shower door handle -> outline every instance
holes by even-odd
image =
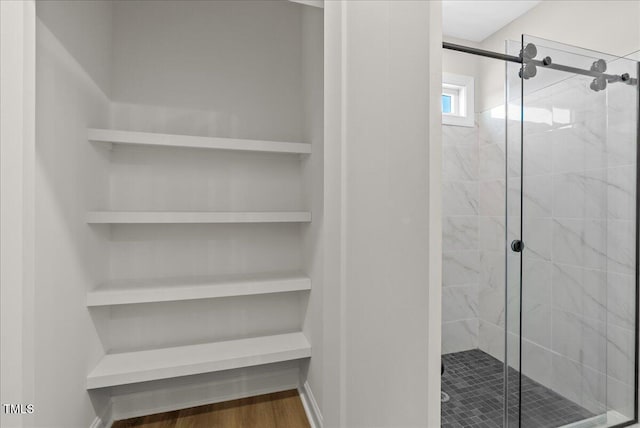
[[[513,240],[511,244],[511,248],[513,252],[522,252],[524,248],[524,242],[520,240],[516,239],[517,240]]]

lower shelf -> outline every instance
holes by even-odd
[[[312,287],[310,278],[298,272],[285,272],[281,273],[232,275],[192,278],[176,278],[118,281],[108,283],[88,293],[87,298],[87,307],[100,306],[187,300],[239,296],[308,290]]]
[[[87,389],[93,389],[149,381],[246,367],[311,357],[311,346],[302,332],[235,340],[141,351],[111,354],[107,354],[87,377]]]
[[[311,222],[311,213],[304,211],[272,212],[212,212],[178,211],[92,211],[87,214],[87,223],[92,224],[166,224],[243,223],[300,223]]]

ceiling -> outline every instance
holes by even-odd
[[[451,37],[480,42],[529,10],[539,4],[541,0],[495,0],[491,1],[485,0],[443,0],[443,35]]]

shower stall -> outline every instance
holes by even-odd
[[[505,54],[444,43],[444,48],[504,61],[506,74],[504,103],[476,114],[474,128],[443,126],[443,324],[442,427],[624,427],[638,421],[638,228],[639,58],[621,58],[523,34],[521,40],[507,43]]]

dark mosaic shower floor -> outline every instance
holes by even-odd
[[[450,395],[450,401],[442,404],[442,428],[472,427],[477,428],[499,428],[503,426],[503,365],[500,361],[477,349],[443,355],[446,371],[442,379],[442,390]],[[530,379],[523,375],[522,380],[523,407],[522,412],[522,428],[554,428],[595,416],[584,408]],[[509,412],[510,426],[518,426],[517,398],[518,394],[518,376],[515,370],[509,369]]]

